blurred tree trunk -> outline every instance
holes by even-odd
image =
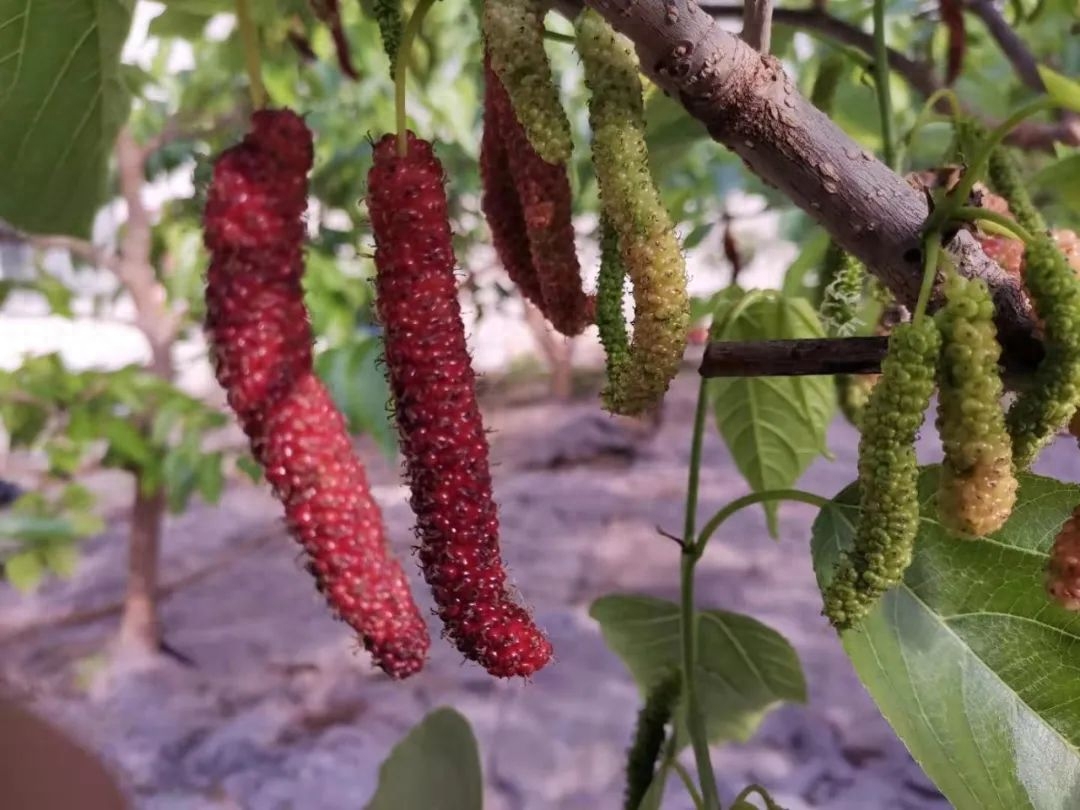
[[[573,366],[572,362],[574,339],[565,337],[554,331],[541,312],[529,302],[524,301],[526,322],[543,357],[550,376],[549,383],[550,397],[558,401],[568,401],[573,393]]]

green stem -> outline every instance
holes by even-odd
[[[934,229],[927,232],[924,239],[924,254],[925,258],[922,283],[914,312],[912,318],[912,323],[919,323],[926,311],[937,273],[937,269],[941,252],[941,241],[942,235],[939,230]]]
[[[921,128],[932,121],[936,115],[936,104],[943,99],[949,102],[951,118],[954,122],[959,120],[962,113],[956,93],[950,88],[941,88],[933,93],[926,101],[915,121],[903,140],[905,144],[910,144],[914,137]]]
[[[736,798],[734,802],[744,801],[749,799],[750,795],[756,794],[765,801],[769,810],[777,806],[765,788],[756,784],[751,784],[742,790]]]
[[[687,769],[678,760],[673,760],[671,766],[676,772],[682,781],[694,805],[697,810],[704,810],[704,802],[691,777]]]
[[[544,38],[552,41],[570,44],[576,44],[576,37],[572,35],[556,32],[549,29],[545,29],[544,34]]]
[[[708,741],[696,685],[696,663],[697,623],[694,602],[694,575],[696,563],[700,557],[696,550],[694,541],[702,451],[707,409],[707,381],[703,378],[700,382],[693,426],[680,571],[680,623],[682,654],[683,693],[686,703],[687,730],[693,749],[703,799],[702,810],[721,810],[718,790],[709,752]]]
[[[711,537],[727,519],[745,507],[760,503],[777,500],[787,500],[805,503],[823,508],[829,504],[829,500],[816,494],[794,489],[777,489],[753,493],[740,497],[719,510],[705,525],[698,536],[695,546],[695,554],[699,557],[703,554],[706,546]]]
[[[424,18],[436,0],[418,0],[414,10],[407,23],[398,50],[394,73],[395,91],[395,105],[398,155],[403,157],[407,154],[406,79],[408,62],[412,44],[422,24]]]
[[[1025,244],[1030,245],[1034,240],[1034,235],[1018,222],[1000,213],[982,208],[970,206],[963,206],[954,211],[954,219],[959,220],[971,221],[979,223],[993,223],[997,228],[998,232],[1004,231],[1006,235],[1022,240]]]
[[[249,0],[236,0],[236,13],[238,30],[240,34],[244,53],[245,69],[249,79],[249,89],[254,109],[262,109],[266,104],[267,96],[261,75],[261,62],[258,32],[250,12]]]
[[[892,169],[896,169],[896,151],[893,130],[893,121],[890,86],[889,87],[890,73],[885,28],[885,0],[874,0],[873,16],[874,28],[874,68],[883,143],[884,162]]]
[[[929,217],[926,224],[926,231],[940,230],[945,223],[954,218],[955,210],[967,203],[974,185],[983,177],[992,152],[1015,126],[1028,117],[1058,106],[1052,98],[1042,97],[1023,106],[1003,121],[986,136],[955,187]]]

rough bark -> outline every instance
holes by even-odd
[[[922,269],[921,231],[929,210],[927,197],[861,147],[801,95],[775,58],[759,54],[721,26],[692,0],[666,0],[662,4],[635,0],[587,0],[635,44],[644,71],[706,127],[713,138],[739,155],[750,170],[780,191],[822,225],[841,246],[857,257],[904,303],[911,306],[917,298]],[[984,277],[992,288],[998,310],[997,323],[1004,350],[1031,353],[1033,319],[1019,285],[981,251],[972,235],[961,230],[946,246],[963,275]],[[936,307],[939,297],[936,292],[931,307]]]

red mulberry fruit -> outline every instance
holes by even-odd
[[[487,442],[475,394],[475,378],[470,363],[458,299],[443,170],[431,144],[407,133],[407,155],[399,156],[395,136],[385,135],[376,145],[368,185],[367,202],[375,239],[377,307],[384,330],[386,363],[417,522],[421,563],[449,637],[463,654],[498,677],[529,676],[550,661],[551,646],[524,609],[509,595],[499,549],[497,508],[493,501]]]
[[[356,631],[381,668],[393,677],[403,678],[421,669],[429,644],[426,627],[409,593],[404,571],[389,552],[377,506],[371,498],[362,465],[354,455],[343,420],[312,371],[312,335],[302,291],[307,175],[313,160],[312,136],[301,118],[288,110],[259,111],[252,116],[252,129],[242,143],[225,151],[216,161],[204,216],[204,238],[211,257],[206,290],[207,313],[206,328],[217,377],[284,507],[291,532],[306,550],[319,588],[337,614]]]
[[[1069,519],[1064,523],[1056,537],[1051,549],[1048,569],[1047,588],[1050,595],[1065,609],[1073,611],[1080,611],[1080,506],[1078,506]]]
[[[496,73],[488,66],[485,72],[485,142],[490,123],[498,127],[490,136],[501,144],[506,156],[506,166],[516,193],[516,203],[497,214],[493,195],[488,198],[484,209],[490,223],[495,212],[492,230],[498,252],[508,272],[521,287],[522,293],[534,303],[560,333],[569,336],[580,334],[594,319],[594,301],[583,291],[580,265],[576,251],[572,218],[572,195],[565,163],[548,163],[535,151],[515,113],[510,97]],[[527,242],[533,273],[531,278],[521,268],[523,235]],[[520,220],[510,220],[519,211]],[[502,237],[495,236],[497,227]],[[536,298],[538,284],[540,300]]]

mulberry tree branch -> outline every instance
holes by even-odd
[[[912,307],[917,297],[922,273],[922,230],[929,211],[926,196],[855,142],[798,92],[776,58],[758,53],[722,27],[693,0],[666,0],[662,3],[646,3],[635,0],[587,0],[635,44],[644,71],[706,127],[713,138],[737,154],[752,172],[779,190],[817,221],[839,245],[859,259],[905,304]],[[970,232],[958,231],[945,247],[963,275],[983,277],[992,289],[998,311],[996,321],[1004,350],[1029,354],[1034,340],[1032,314],[1017,279],[1010,277],[983,252]]]

